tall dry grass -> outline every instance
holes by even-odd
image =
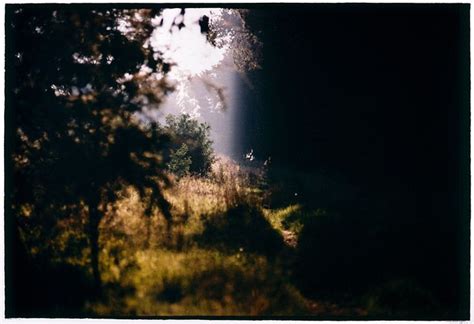
[[[265,253],[270,250],[261,237],[255,237],[255,232],[272,238],[271,242],[279,241],[278,234],[265,219],[262,213],[262,193],[259,185],[263,174],[261,170],[241,166],[229,159],[222,157],[214,163],[211,173],[207,177],[187,176],[172,180],[173,184],[163,192],[171,205],[172,220],[171,233],[167,232],[167,224],[159,209],[154,209],[150,216],[145,215],[146,203],[133,188],[124,188],[115,204],[104,209],[105,215],[100,225],[100,266],[104,288],[104,296],[101,300],[89,301],[85,304],[85,311],[94,315],[146,316],[167,315],[298,315],[308,314],[307,302],[290,283],[285,272],[275,260],[273,252],[271,259]],[[219,241],[209,240],[210,227],[213,235],[224,238]],[[79,263],[85,271],[89,271],[86,257]],[[87,245],[83,250],[87,257]],[[252,250],[252,245],[261,246]]]

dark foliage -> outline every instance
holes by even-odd
[[[326,296],[359,296],[370,291],[372,301],[377,309],[371,313],[375,316],[379,313],[383,318],[408,319],[462,318],[464,313],[463,304],[458,300],[461,287],[458,286],[456,274],[452,274],[455,264],[449,264],[454,257],[447,258],[444,252],[449,246],[443,246],[446,242],[436,242],[437,231],[429,224],[419,224],[410,212],[404,215],[395,210],[391,212],[385,209],[363,208],[359,206],[347,206],[347,208],[333,208],[314,217],[307,217],[301,220],[304,224],[298,243],[297,257],[294,266],[294,280],[303,292],[309,296],[317,297]],[[429,232],[419,234],[422,228]]]
[[[324,270],[318,269],[327,257],[334,272],[327,270],[327,281],[319,279],[312,292],[317,294],[319,286],[355,275],[337,266],[355,262],[350,268],[359,268],[379,275],[411,278],[435,294],[450,318],[469,318],[470,141],[469,6],[462,4],[441,5],[327,4],[314,6],[297,5],[251,11],[247,21],[249,28],[262,31],[259,35],[264,44],[263,69],[252,78],[256,91],[245,92],[242,147],[251,147],[264,156],[272,156],[273,167],[287,168],[289,175],[304,171],[304,178],[273,173],[270,185],[284,183],[272,205],[281,206],[281,202],[300,203],[337,212],[339,218],[320,226],[312,224],[302,233],[300,269],[309,278]],[[378,234],[371,234],[371,226],[378,226]],[[311,290],[310,285],[301,280],[301,286]],[[345,182],[353,186],[353,190],[346,190]],[[291,107],[297,107],[297,113],[290,112]],[[333,248],[337,256],[330,255]],[[348,246],[345,254],[342,246]]]
[[[83,312],[83,302],[94,297],[93,279],[86,275],[83,270],[73,266],[64,264],[52,264],[48,258],[33,258],[28,254],[25,246],[20,237],[18,230],[13,235],[12,248],[9,252],[14,255],[15,263],[7,265],[7,271],[10,275],[7,287],[11,285],[14,289],[8,289],[5,317],[15,317],[19,315],[27,317],[68,317],[87,316]]]
[[[149,213],[155,204],[169,220],[170,216],[159,182],[166,184],[167,180],[163,173],[164,167],[159,156],[167,137],[160,134],[157,125],[152,123],[146,127],[140,125],[135,115],[144,106],[158,106],[163,98],[172,88],[162,79],[156,79],[154,74],[162,70],[163,63],[150,48],[143,46],[153,30],[151,20],[159,10],[92,10],[79,7],[72,8],[64,7],[56,10],[52,7],[32,6],[7,6],[7,68],[6,143],[6,164],[9,188],[6,207],[8,212],[7,231],[13,232],[16,223],[12,218],[21,218],[23,225],[37,221],[48,230],[52,230],[57,219],[86,212],[90,216],[88,233],[91,252],[91,262],[96,288],[100,287],[99,258],[99,225],[106,205],[114,201],[116,192],[126,185],[135,186],[142,196],[150,197]],[[13,263],[12,272],[22,266],[20,259]],[[11,245],[7,247],[7,254],[13,251]],[[148,72],[143,73],[143,66],[149,67]],[[26,219],[23,211],[26,206],[28,210]],[[16,242],[7,238],[7,242],[12,244]],[[7,285],[7,293],[12,290]]]
[[[432,293],[422,287],[416,281],[408,279],[400,279],[398,280],[393,280],[379,286],[367,294],[367,303],[369,310],[374,317],[397,319],[415,318],[414,319],[442,318],[444,310],[440,306],[439,302],[435,298]]]

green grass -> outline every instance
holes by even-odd
[[[89,305],[90,310],[94,313],[101,315],[109,314],[147,316],[168,315],[281,315],[286,314],[303,315],[308,313],[305,300],[294,287],[289,284],[279,268],[263,256],[241,252],[230,254],[215,250],[194,248],[181,252],[159,249],[136,251],[132,257],[134,265],[117,276],[108,276],[106,294],[107,298],[101,302]],[[119,297],[118,290],[127,292]]]
[[[301,205],[297,204],[293,204],[283,208],[277,209],[263,209],[264,214],[267,219],[274,229],[281,233],[288,229],[284,224],[285,220],[292,214],[297,213],[301,211]]]

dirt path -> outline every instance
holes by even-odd
[[[294,232],[286,230],[283,230],[282,233],[283,239],[285,243],[289,246],[293,248],[296,248],[298,239],[297,235]]]

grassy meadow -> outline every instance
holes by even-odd
[[[165,316],[188,315],[230,315],[251,316],[274,315],[312,315],[311,303],[301,295],[289,279],[289,264],[296,242],[295,236],[297,231],[292,232],[283,225],[284,220],[298,210],[298,205],[280,209],[264,208],[263,193],[259,186],[263,176],[262,172],[253,173],[240,167],[232,161],[222,158],[213,165],[213,172],[208,177],[188,176],[174,180],[174,184],[166,190],[166,197],[172,206],[173,221],[169,229],[159,210],[154,210],[151,216],[145,216],[145,204],[132,189],[122,190],[121,197],[113,206],[107,206],[105,216],[100,225],[100,269],[104,288],[99,298],[70,303],[73,310],[78,306],[83,314],[102,316]],[[87,214],[78,217],[65,219],[55,224],[53,231],[31,226],[32,231],[23,231],[21,235],[33,259],[42,259],[47,255],[52,267],[75,268],[85,283],[92,274],[89,263],[89,252],[86,232]],[[25,209],[24,216],[27,223],[28,213]],[[59,315],[67,310],[58,308]]]

